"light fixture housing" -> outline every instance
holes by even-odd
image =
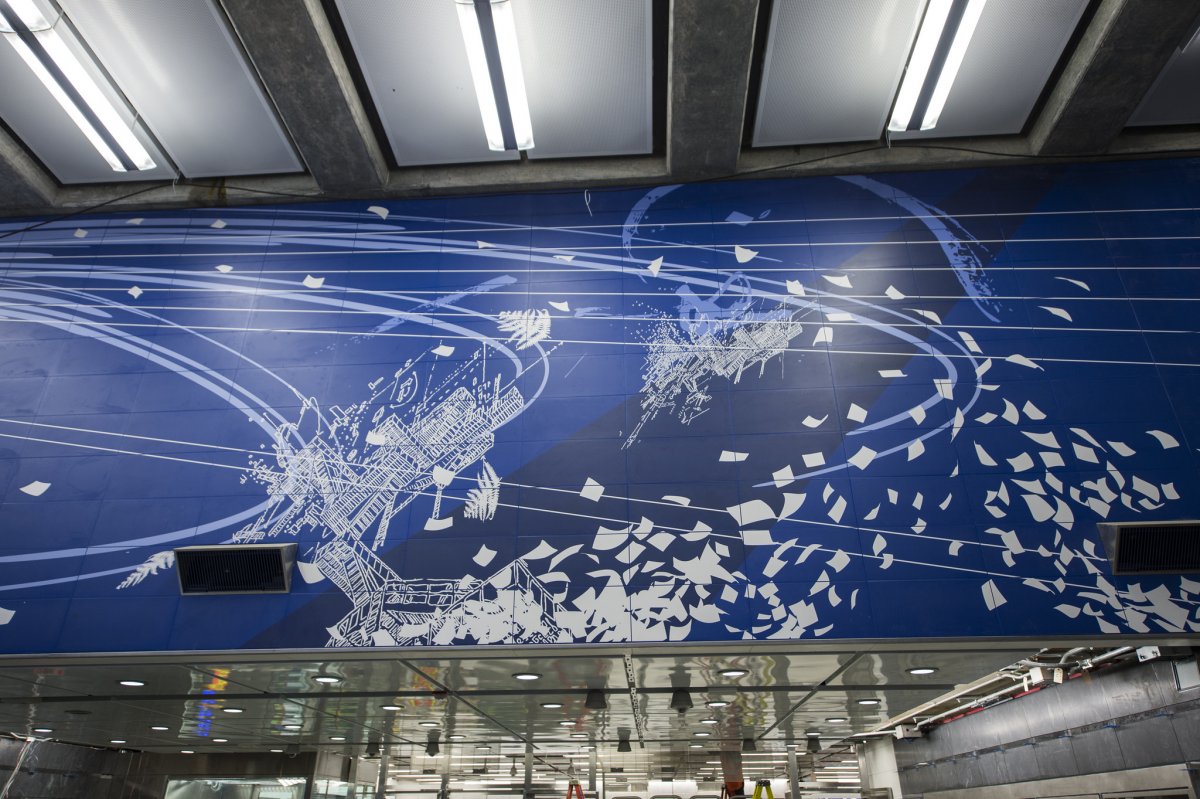
[[[710,708],[722,708],[728,706],[730,702],[723,700],[711,700],[705,704]]]
[[[456,0],[456,8],[489,149],[494,151],[529,150],[534,146],[528,102],[523,75],[511,0]]]
[[[124,680],[120,680],[118,684],[125,687],[145,687],[145,682],[137,680],[129,679]]]
[[[672,693],[669,705],[671,709],[675,710],[680,713],[684,713],[693,707],[693,702],[689,691],[685,688],[676,688]]]
[[[563,704],[558,702],[545,702],[541,703],[541,707],[545,709],[558,709],[563,707]]]
[[[336,675],[328,674],[319,674],[312,677],[313,681],[325,685],[333,685],[341,682],[342,678]]]
[[[588,691],[585,702],[585,708],[592,710],[604,710],[608,708],[607,698],[605,691],[598,689],[592,689]]]
[[[938,669],[934,667],[924,666],[919,667],[915,667],[907,669],[908,674],[916,676],[924,676],[936,673]]]
[[[754,738],[751,736],[743,738],[741,748],[743,752],[753,752],[757,751],[756,743]]]
[[[936,126],[987,0],[929,0],[893,105],[888,131],[930,130]]]
[[[806,751],[810,754],[815,754],[821,751],[820,737],[809,737],[807,742]]]
[[[402,711],[402,706],[390,704],[386,705],[382,705],[379,709],[386,711]]]
[[[860,699],[855,702],[861,706],[876,706],[880,704],[880,700],[876,699]]]
[[[115,172],[151,170],[157,165],[110,98],[116,91],[105,92],[93,76],[103,74],[96,66],[89,70],[60,33],[61,14],[33,0],[0,0],[0,32],[84,136]]]
[[[724,677],[734,679],[742,677],[749,673],[746,669],[734,667],[736,668],[728,668],[720,670],[719,674]]]
[[[542,677],[539,673],[529,672],[517,672],[512,675],[514,679],[521,681],[534,681],[538,680]]]

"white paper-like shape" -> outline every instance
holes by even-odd
[[[813,346],[821,344],[827,344],[832,342],[833,332],[833,328],[826,326],[821,326],[818,330],[813,342]]]
[[[570,308],[569,301],[564,301],[560,302],[556,301],[549,301],[548,304],[554,309],[564,313],[570,313]]]
[[[963,542],[958,540],[950,542],[948,549],[948,554],[955,557],[958,555],[961,549]]]
[[[854,319],[853,315],[847,312],[839,311],[829,311],[825,313],[827,319],[832,322],[850,322]]]
[[[388,444],[388,438],[376,430],[371,430],[366,433],[365,439],[366,443],[376,446],[382,446]]]
[[[1022,408],[1023,413],[1030,419],[1036,421],[1044,420],[1046,418],[1046,414],[1030,401],[1027,401]]]
[[[1007,602],[1006,598],[1001,593],[993,580],[990,579],[985,582],[981,588],[985,604],[989,610],[993,611]]]
[[[806,296],[804,285],[798,280],[786,280],[786,287],[789,293],[793,295],[802,297]]]
[[[311,275],[306,275],[302,282],[305,287],[312,289],[319,289],[324,285],[325,279],[324,277],[315,277]]]
[[[592,478],[588,477],[579,493],[581,497],[597,503],[603,496],[605,491],[604,487]]]
[[[740,526],[752,524],[769,519],[776,519],[776,514],[766,502],[760,499],[754,499],[741,504],[727,507],[726,511],[731,515],[736,523]]]
[[[561,261],[569,263],[575,260],[576,255],[570,254],[555,254],[553,258]]]
[[[326,578],[321,572],[317,564],[298,560],[296,564],[298,572],[306,584],[315,584],[320,582]]]
[[[647,269],[652,276],[657,276],[663,264],[664,258],[661,256],[651,261],[647,266]]]
[[[909,410],[910,417],[919,425],[926,419],[926,412],[923,405],[918,405]]]
[[[1056,436],[1053,431],[1038,433],[1030,431],[1022,431],[1023,435],[1036,443],[1040,446],[1053,449],[1057,449],[1061,448]]]
[[[977,354],[982,354],[982,350],[978,345],[974,337],[970,333],[963,331],[959,331],[959,335],[963,342],[970,352]]]
[[[1055,509],[1042,497],[1036,494],[1021,494],[1034,520],[1040,523],[1046,521],[1055,515]]]
[[[431,517],[427,519],[424,526],[424,530],[429,531],[438,531],[450,528],[453,524],[453,517],[448,516],[441,518],[435,518]]]
[[[662,500],[686,507],[691,505],[691,499],[688,497],[677,495],[663,495]]]
[[[601,526],[598,530],[591,548],[596,551],[607,551],[615,549],[623,545],[628,538],[628,530],[615,531]]]
[[[847,460],[852,464],[861,470],[865,470],[874,459],[877,454],[875,450],[865,446],[861,446],[859,450]]]
[[[842,288],[851,289],[852,285],[849,276],[821,274],[825,280],[834,285]]]
[[[898,502],[899,497],[899,493],[896,489],[888,488],[887,491],[887,496],[889,504],[896,505]]]
[[[433,348],[431,351],[434,355],[441,357],[448,357],[454,354],[455,348],[451,346],[443,344],[439,344],[438,346]]]
[[[909,310],[923,317],[937,325],[941,325],[942,321],[939,315],[934,312],[922,309],[910,308]]]
[[[1179,446],[1178,440],[1170,434],[1160,430],[1148,430],[1146,432],[1157,440],[1164,449],[1171,449]]]
[[[723,449],[719,457],[719,462],[740,462],[745,461],[748,457],[748,453],[731,451]]]
[[[804,504],[807,495],[803,493],[798,494],[790,492],[783,492],[784,503],[777,518],[781,520],[789,517]]]
[[[1133,449],[1123,442],[1117,441],[1107,441],[1110,448],[1119,455],[1123,457],[1129,457],[1134,455],[1137,453]]]
[[[851,403],[850,407],[847,413],[847,419],[851,421],[861,423],[866,421],[867,417],[867,410],[854,403]]]
[[[233,267],[228,264],[219,264],[214,267],[216,271],[223,274],[227,274],[233,271]]]
[[[36,480],[18,489],[23,493],[30,496],[37,497],[41,496],[51,487],[50,483]]]
[[[1034,461],[1029,453],[1022,453],[1015,457],[1006,459],[1010,466],[1014,472],[1022,472],[1034,468]]]
[[[367,205],[367,211],[382,219],[388,219],[388,210],[381,205]]]
[[[847,502],[845,498],[841,496],[839,496],[829,511],[828,516],[836,523],[840,523],[847,507]]]
[[[803,454],[803,462],[807,468],[813,468],[821,466],[825,464],[825,459],[823,453],[819,452],[807,453]]]
[[[981,464],[987,466],[995,466],[998,464],[991,456],[977,441],[974,445],[977,456]]]
[[[746,248],[739,245],[735,245],[734,250],[735,258],[739,264],[745,264],[754,258],[758,253],[757,251]]]
[[[226,222],[220,219],[217,219],[210,224],[210,227],[214,229],[222,229],[226,227]]]
[[[818,419],[808,415],[802,422],[803,426],[813,429],[820,427],[828,418],[828,414]]]
[[[1069,278],[1068,277],[1056,276],[1055,279],[1067,282],[1075,285],[1090,293],[1091,291],[1090,286],[1085,282],[1081,280]]]
[[[876,519],[880,510],[881,506],[878,504],[875,506],[863,517],[865,521],[872,521]]]
[[[1006,356],[1004,360],[1027,368],[1042,370],[1042,367],[1023,355],[1019,354],[1011,354],[1013,355]]]
[[[835,572],[841,572],[850,562],[850,556],[845,552],[839,548],[827,563]]]
[[[745,226],[753,221],[753,217],[737,211],[733,211],[727,216],[725,221],[740,226]]]
[[[890,284],[885,291],[885,295],[892,300],[901,300],[906,299],[906,295],[901,292]]]
[[[139,286],[135,285],[126,291],[129,295],[135,299],[139,298],[144,292]]]
[[[0,625],[6,625],[12,620],[15,615],[15,611],[5,608],[0,607]]]
[[[741,531],[744,544],[748,546],[773,545],[775,544],[769,529],[754,529]]]
[[[907,461],[911,462],[921,456],[926,450],[924,443],[921,439],[915,439],[907,446]]]
[[[142,224],[144,222],[144,218],[138,217],[134,217],[126,220],[125,224],[138,225]]]
[[[1072,446],[1076,458],[1082,461],[1097,464],[1099,463],[1099,459],[1093,448],[1080,444],[1076,442],[1072,442]]]
[[[881,378],[890,379],[907,377],[901,369],[882,369],[877,371]]]
[[[795,480],[795,477],[791,465],[787,465],[773,472],[772,477],[776,488],[782,488],[788,485]]]
[[[495,248],[497,246],[495,245],[481,240],[477,240],[476,243],[477,249]]]
[[[81,228],[77,228],[74,232],[74,237],[79,238],[86,238],[89,232]]]
[[[1055,316],[1063,319],[1069,322],[1073,322],[1073,319],[1068,311],[1060,307],[1050,306],[1037,306]]]

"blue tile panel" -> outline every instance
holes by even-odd
[[[1200,161],[1163,162],[730,183],[521,196],[158,212],[0,225],[0,651],[13,653],[478,644],[1200,633],[1200,576],[1113,577],[1095,523],[1200,517],[1197,304],[1200,300]],[[297,542],[300,562],[291,596],[180,598],[171,555],[174,546],[236,542]]]

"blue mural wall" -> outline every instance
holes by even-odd
[[[1200,161],[1161,162],[664,186],[647,189],[88,216],[39,225],[8,219],[0,227],[0,650],[38,652],[476,644],[1073,635],[1200,632],[1200,577],[1117,578],[1108,573],[1096,521],[1200,517],[1197,302],[1200,298]],[[290,596],[179,598],[172,548],[233,542],[297,542],[300,561]]]

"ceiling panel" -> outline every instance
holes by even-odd
[[[171,156],[186,177],[200,177],[298,172],[303,170],[275,114],[213,0],[59,0],[89,45]]]
[[[651,153],[653,148],[652,31],[651,0],[590,0],[586,3],[564,3],[560,0],[515,0],[514,10],[536,147],[528,152],[530,159]]]
[[[514,0],[514,12],[536,146],[527,153],[531,159],[645,153],[652,151],[651,0],[603,0],[566,4],[553,0]],[[336,0],[340,15],[397,163],[401,166],[516,160],[516,152],[493,152],[487,146],[454,2],[440,0]]]
[[[984,8],[936,128],[927,131],[893,132],[891,138],[902,139],[1015,134],[1021,131],[1071,38],[1090,0],[989,0]]]
[[[1131,118],[1129,126],[1150,126],[1200,123],[1200,32],[1197,33],[1187,48],[1176,52]]]
[[[776,2],[772,7],[753,141],[755,147],[878,139],[882,131],[926,0],[808,0],[804,2]]]

